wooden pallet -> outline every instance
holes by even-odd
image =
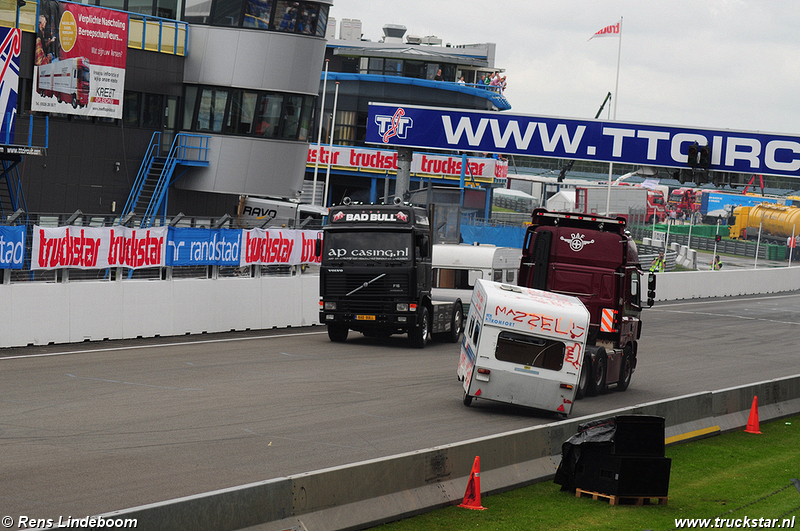
[[[668,500],[667,496],[662,497],[654,496],[623,496],[609,495],[591,491],[576,488],[575,495],[580,498],[584,495],[591,496],[593,500],[602,499],[607,499],[610,505],[634,505],[639,506],[646,505],[650,505],[651,500],[658,500],[658,505],[666,505]]]

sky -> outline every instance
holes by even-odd
[[[619,62],[618,91],[600,117],[624,122],[800,135],[800,11],[796,2],[785,0],[674,0],[656,2],[639,0],[543,0],[492,2],[469,0],[335,0],[330,13],[338,25],[343,18],[361,20],[363,39],[380,41],[384,24],[404,24],[408,35],[437,36],[451,45],[496,42],[495,67],[505,70],[507,82],[506,96],[512,107],[509,113],[582,119],[594,118],[608,92],[614,93]],[[621,21],[621,37],[590,38],[600,29]]]

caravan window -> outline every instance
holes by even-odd
[[[495,355],[497,360],[556,371],[561,370],[565,353],[565,347],[562,342],[506,331],[499,333]]]

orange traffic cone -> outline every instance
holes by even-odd
[[[485,510],[486,508],[481,506],[480,477],[480,471],[479,456],[476,456],[473,465],[463,501],[459,506],[465,508],[475,510]]]
[[[759,430],[759,422],[758,411],[757,396],[754,396],[748,421],[747,426],[745,430],[746,433],[761,434]]]

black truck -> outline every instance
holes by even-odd
[[[321,253],[320,284],[320,322],[326,324],[329,337],[334,342],[345,342],[351,329],[370,337],[407,333],[412,347],[423,348],[430,337],[452,342],[460,341],[464,321],[461,301],[439,302],[431,300],[432,274],[431,262],[432,248],[432,207],[427,209],[403,204],[387,205],[356,205],[346,202],[342,205],[331,207],[326,225],[323,229],[323,241],[318,243],[316,252]]]

